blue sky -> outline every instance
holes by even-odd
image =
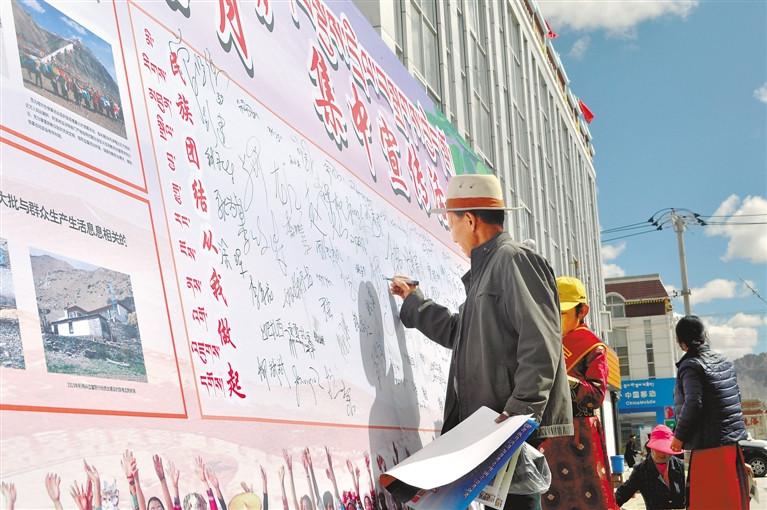
[[[23,7],[40,26],[53,33],[70,40],[79,39],[90,49],[117,83],[112,50],[111,45],[71,18],[55,8],[43,0],[18,0]]]
[[[692,290],[693,312],[708,318],[713,344],[733,357],[767,351],[767,304],[751,293],[740,279],[748,281],[767,301],[767,7],[767,3],[756,1],[701,2],[691,1],[598,2],[540,1],[545,16],[559,36],[553,43],[562,58],[575,94],[585,102],[596,116],[590,127],[594,138],[601,227],[607,229],[647,220],[654,211],[669,207],[686,208],[702,215],[761,214],[729,221],[766,223],[762,225],[691,227],[685,235],[689,281]],[[682,288],[675,233],[670,229],[616,240],[603,245],[603,261],[607,275],[659,273],[666,286]],[[674,301],[676,312],[683,313],[681,298]],[[638,231],[604,235],[608,239]]]

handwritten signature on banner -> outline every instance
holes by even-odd
[[[420,101],[412,102],[360,42],[352,25],[344,12],[337,16],[323,0],[289,0],[293,28],[300,31],[302,18],[306,17],[315,36],[309,50],[308,78],[315,89],[312,106],[327,135],[341,152],[350,146],[349,128],[353,129],[358,146],[364,152],[371,178],[377,180],[374,145],[380,144],[379,153],[384,159],[392,194],[409,202],[414,198],[420,210],[430,216],[430,208],[445,206],[444,182],[456,173],[445,132],[430,122]],[[254,40],[245,33],[245,27],[261,27],[269,37],[275,37],[274,9],[270,0],[258,0],[255,4],[232,0],[219,0],[213,21],[219,45],[227,52],[234,51],[249,76],[255,77]],[[219,126],[218,134],[223,135],[223,117],[214,119],[210,112],[211,104],[200,104],[198,88],[212,83],[215,102],[221,106],[225,92],[215,88],[222,79],[220,70],[213,65],[209,53],[203,58],[190,57],[188,48],[171,48],[170,63],[172,73],[190,81],[206,131],[214,124]],[[193,14],[189,0],[166,0],[170,9],[181,13],[189,19]],[[153,63],[144,52],[144,63],[152,72],[165,79],[165,70]],[[336,93],[339,78],[350,83],[350,94],[342,97]],[[255,109],[244,100],[238,98],[238,107],[254,119]],[[388,106],[386,111],[374,108],[371,92]],[[437,215],[438,224],[447,230],[445,215]],[[248,16],[255,12],[258,24],[248,23]],[[398,140],[392,126],[404,137],[404,143]],[[425,149],[426,157],[420,157],[418,147]],[[150,33],[146,38],[147,44],[154,41]],[[339,62],[345,63],[345,68],[339,68]],[[226,144],[222,136],[217,141]],[[436,170],[441,166],[442,176]]]
[[[356,416],[363,407],[361,390],[369,384],[352,367],[363,342],[376,342],[369,378],[379,386],[389,384],[394,393],[412,395],[419,407],[433,409],[442,405],[448,353],[425,340],[418,342],[418,353],[408,355],[403,332],[394,330],[394,312],[387,302],[387,290],[379,276],[395,269],[429,277],[428,292],[457,308],[452,292],[464,269],[456,259],[446,255],[435,239],[387,205],[352,174],[339,169],[330,159],[256,102],[213,63],[209,51],[197,52],[176,34],[168,32],[139,15],[143,37],[136,50],[167,70],[167,81],[145,80],[150,118],[163,120],[151,125],[174,252],[196,375],[205,406],[218,401],[216,415],[227,401],[239,403],[226,408],[238,413],[256,414],[272,393],[280,408],[311,408],[319,419],[331,420],[335,415]]]

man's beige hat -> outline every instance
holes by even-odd
[[[560,308],[561,312],[565,312],[573,308],[579,304],[588,304],[588,298],[584,284],[578,278],[567,276],[556,278],[556,281],[560,302]]]
[[[491,174],[467,174],[453,176],[448,184],[445,207],[430,209],[431,213],[441,214],[450,211],[487,210],[510,210],[514,209],[505,206],[501,185],[497,177]]]

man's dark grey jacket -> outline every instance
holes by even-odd
[[[433,341],[453,351],[445,403],[443,434],[483,406],[511,415],[530,414],[541,424],[537,436],[541,438],[573,434],[571,399],[562,350],[558,296],[553,272],[545,259],[512,240],[508,234],[502,233],[471,251],[471,269],[462,277],[467,297],[457,314],[427,298],[418,288],[405,299],[399,313],[404,326],[416,328]]]

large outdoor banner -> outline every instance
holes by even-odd
[[[103,508],[128,508],[137,476],[146,499],[163,496],[163,477],[187,509],[208,501],[207,489],[227,503],[248,485],[265,506],[298,508],[392,505],[371,486],[379,472],[433,439],[441,425],[449,352],[401,325],[385,277],[401,272],[419,279],[426,294],[455,310],[464,297],[460,278],[468,264],[451,241],[445,218],[428,212],[443,204],[447,181],[456,172],[482,170],[424,93],[351,2],[244,0],[63,1],[9,0],[0,3],[0,77],[2,81],[0,211],[0,421],[0,479],[15,486],[17,509],[50,507],[59,487],[64,506],[71,507],[70,486],[90,479],[103,485]]]

